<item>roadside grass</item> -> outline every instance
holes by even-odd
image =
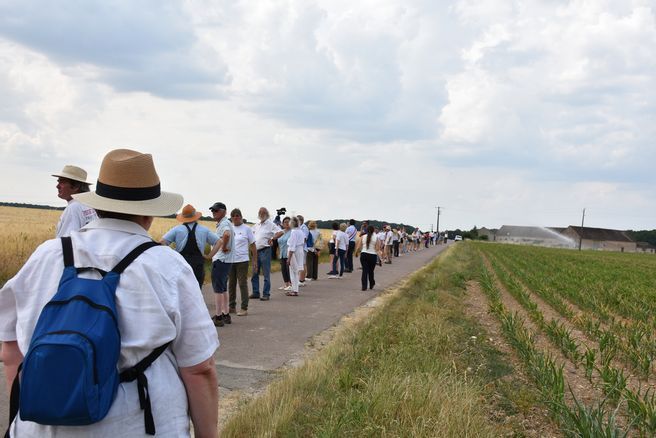
[[[465,284],[474,271],[471,255],[457,248],[452,248],[435,261],[413,275],[395,291],[387,296],[384,303],[361,321],[343,325],[329,344],[299,368],[289,370],[261,396],[246,404],[230,419],[223,430],[223,435],[229,437],[307,436],[328,437],[337,436],[490,437],[506,434],[513,426],[493,420],[492,411],[502,410],[504,419],[526,406],[533,405],[535,394],[521,385],[501,382],[501,378],[514,372],[501,354],[489,345],[479,342],[472,343],[472,333],[480,333],[481,328],[464,314],[463,299]]]

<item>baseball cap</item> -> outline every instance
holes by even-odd
[[[221,202],[216,202],[211,206],[210,205],[209,210],[212,211],[223,210],[227,210],[227,208],[225,204]]]

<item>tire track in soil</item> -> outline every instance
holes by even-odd
[[[488,301],[487,297],[482,290],[480,284],[475,281],[468,281],[467,286],[467,292],[464,302],[467,313],[483,328],[487,335],[487,340],[492,346],[503,354],[513,367],[513,374],[502,378],[506,380],[515,380],[530,388],[535,388],[535,385],[523,370],[523,365],[513,348],[505,340],[500,323],[496,317],[489,312]],[[557,424],[552,420],[548,408],[538,405],[530,406],[529,414],[518,413],[514,418],[522,428],[522,433],[529,437],[562,437],[563,435],[560,431]]]

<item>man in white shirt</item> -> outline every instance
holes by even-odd
[[[283,232],[279,226],[273,223],[271,219],[268,211],[265,207],[261,207],[258,212],[258,216],[259,222],[254,225],[252,229],[254,234],[257,253],[257,269],[253,271],[251,279],[252,289],[252,293],[249,298],[254,299],[259,299],[267,302],[270,298],[270,291],[271,247],[273,240],[283,235]],[[264,278],[262,295],[260,296],[259,277],[261,271]]]
[[[393,243],[392,244],[393,234],[389,225],[387,225],[383,228],[385,229],[384,236],[384,261],[387,265],[392,263],[391,257],[392,253],[392,249]]]
[[[86,181],[87,175],[86,171],[76,166],[66,165],[59,174],[53,174],[52,176],[57,177],[57,183],[58,197],[67,201],[68,204],[60,218],[56,228],[56,237],[68,236],[72,231],[76,231],[97,218],[95,210],[85,205],[74,199],[72,195],[79,193],[84,193],[89,192],[90,183]]]
[[[106,416],[96,423],[82,426],[45,425],[22,420],[19,414],[10,425],[10,436],[57,437],[92,437],[145,436],[144,428],[148,431],[147,412],[151,412],[155,431],[162,436],[190,437],[189,420],[193,421],[195,436],[218,436],[218,383],[213,357],[219,341],[192,269],[180,254],[164,246],[155,246],[141,253],[121,275],[115,294],[117,324],[120,329],[120,351],[117,368],[121,371],[134,366],[157,348],[170,342],[164,353],[145,370],[147,398],[141,396],[144,385],[142,378],[120,383],[114,400]],[[160,183],[150,155],[123,149],[110,151],[104,158],[95,192],[74,195],[82,202],[96,209],[100,218],[70,235],[75,267],[95,267],[109,272],[127,254],[141,244],[152,241],[147,232],[156,216],[166,216],[177,211],[182,206],[182,195],[160,191]],[[9,386],[17,375],[18,367],[27,351],[41,311],[57,291],[64,267],[62,240],[52,239],[40,245],[23,267],[0,291],[0,339],[6,380]],[[99,279],[101,274],[92,270],[79,273],[80,278]],[[60,388],[43,388],[45,395]],[[43,369],[51,368],[45,361]]]
[[[349,225],[346,230],[346,233],[349,239],[348,247],[347,251],[346,260],[346,265],[345,272],[353,272],[353,257],[355,249],[357,230],[355,226],[356,221],[353,219],[349,219]]]

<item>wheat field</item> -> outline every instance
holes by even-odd
[[[45,241],[54,238],[56,226],[62,211],[58,210],[50,210],[0,206],[0,287],[15,274],[39,245]],[[168,230],[180,223],[172,218],[155,218],[149,232],[150,236],[155,240],[159,241]],[[330,238],[331,230],[321,230],[325,246]],[[214,231],[215,225],[214,221],[200,221],[198,222]]]

